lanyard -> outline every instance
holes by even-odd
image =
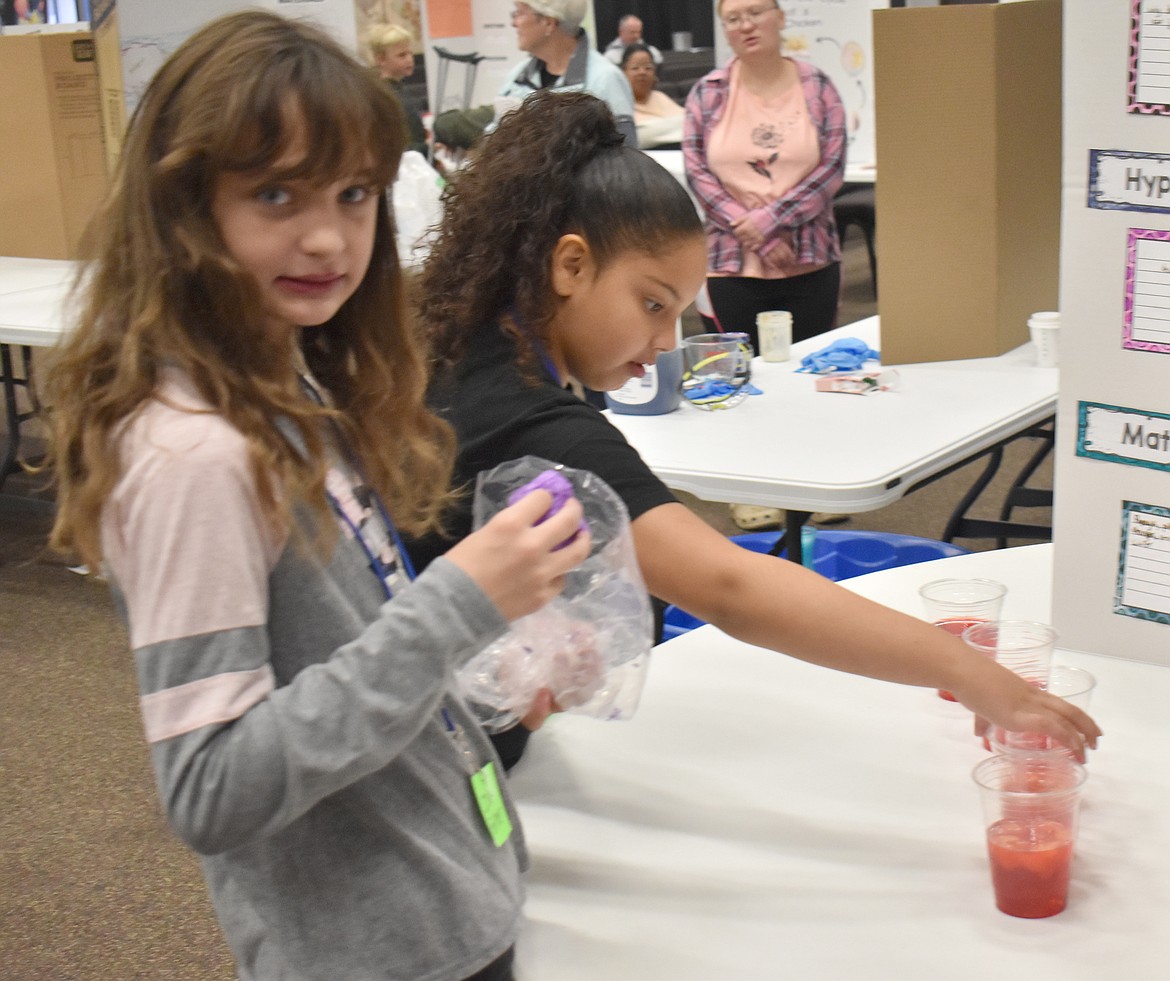
[[[356,502],[368,515],[359,527],[335,494],[326,489],[326,495],[335,514],[348,528],[363,551],[388,600],[392,599],[392,591],[389,581],[391,574],[364,532],[364,527],[380,517],[397,556],[397,560],[408,580],[414,580],[415,574],[398,532],[380,497],[364,476],[363,468],[335,420],[329,419],[340,453],[346,457],[352,473],[361,478],[362,484],[355,487],[350,480],[351,492]],[[446,706],[440,706],[440,720],[457,754],[468,780],[484,826],[495,846],[500,847],[510,839],[513,829],[492,759],[481,764],[465,731],[453,718]],[[324,408],[324,399],[309,378],[302,376],[300,381],[311,399]]]
[[[335,444],[351,471],[361,482],[355,485],[352,480],[348,481],[354,498],[364,511],[371,512],[364,523],[357,522],[345,508],[338,496],[326,487],[326,496],[337,519],[345,525],[354,540],[362,550],[387,599],[391,599],[393,594],[390,584],[393,572],[378,554],[365,527],[369,522],[380,518],[401,569],[408,580],[415,579],[415,572],[399,533],[380,496],[367,480],[360,462],[335,420],[330,419],[329,424],[332,430]],[[300,375],[302,387],[312,400],[324,408],[325,403],[315,384],[306,376]]]
[[[371,569],[381,585],[387,601],[394,595],[389,583],[394,571],[387,567],[368,541],[366,532],[347,514],[338,498],[326,489],[326,495],[337,518],[346,525],[355,541],[365,554]],[[380,517],[388,534],[403,572],[409,581],[415,578],[414,570],[399,534],[377,492],[364,483],[354,489],[354,497],[368,509],[371,502],[375,507],[370,511],[377,511],[368,520]]]

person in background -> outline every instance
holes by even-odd
[[[626,14],[618,22],[617,36],[605,47],[603,54],[613,62],[620,65],[626,48],[636,44],[645,44],[643,40],[643,21],[634,14]],[[649,52],[655,65],[661,64],[663,60],[661,52],[654,46],[646,44],[646,48]]]
[[[420,114],[403,91],[402,82],[414,72],[415,58],[413,51],[414,38],[406,28],[392,24],[375,24],[368,30],[366,41],[378,72],[390,92],[402,107],[408,135],[407,150],[413,150],[427,156],[427,131]]]
[[[799,341],[834,327],[840,291],[840,250],[831,201],[843,182],[846,148],[845,118],[841,98],[826,75],[813,66],[781,55],[784,12],[770,0],[720,0],[717,9],[733,54],[731,61],[698,80],[687,99],[683,149],[687,181],[705,214],[708,250],[708,294],[715,318],[705,318],[708,328],[748,332],[755,350],[759,350],[756,314],[774,309],[792,312],[794,340]]]
[[[1012,730],[1045,730],[1079,752],[1099,734],[1092,719],[1062,699],[1043,693],[945,631],[862,598],[798,564],[745,550],[710,527],[674,497],[610,421],[564,388],[570,380],[597,390],[615,390],[675,344],[675,320],[697,293],[707,270],[702,223],[684,187],[653,159],[624,145],[606,106],[585,94],[556,96],[540,93],[506,117],[469,166],[446,188],[444,215],[418,289],[420,323],[430,333],[437,365],[432,402],[454,426],[459,443],[456,482],[471,483],[479,472],[528,454],[596,474],[621,497],[628,511],[639,565],[651,595],[687,610],[743,641],[836,669],[896,682],[952,691],[974,712]],[[470,501],[463,500],[448,522],[453,537],[429,536],[411,549],[419,563],[432,562],[471,528]],[[524,725],[506,733],[506,763],[519,757],[526,734]]]
[[[629,83],[619,68],[593,49],[581,25],[588,11],[588,0],[531,0],[516,3],[511,15],[519,48],[531,56],[512,71],[500,89],[495,118],[488,128],[488,133],[495,128],[504,112],[539,90],[550,89],[560,92],[586,91],[606,102],[614,113],[619,129],[630,146],[637,146],[632,94]]]
[[[95,567],[104,560],[128,629],[138,673],[145,733],[165,814],[176,833],[198,854],[241,981],[383,978],[510,979],[526,855],[497,757],[453,685],[454,671],[517,619],[542,607],[589,552],[588,534],[558,550],[582,520],[577,502],[542,522],[553,498],[543,491],[524,497],[415,578],[399,535],[434,528],[447,501],[453,449],[450,429],[424,406],[428,359],[406,317],[385,188],[393,179],[405,138],[399,107],[374,77],[322,32],[301,21],[252,10],[214,20],[180,46],[151,80],[131,121],[110,195],[92,225],[94,256],[79,272],[79,321],[54,360],[47,391],[60,496],[53,539]]]
[[[656,87],[657,77],[655,63],[647,44],[635,43],[626,48],[622,56],[620,66],[630,83],[634,99],[634,116],[637,129],[639,149],[680,149],[684,116],[684,108]]]

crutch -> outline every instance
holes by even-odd
[[[465,65],[464,89],[461,109],[469,109],[474,87],[478,64],[487,57],[475,52],[464,54],[457,54],[437,45],[433,48],[440,58],[436,85],[436,113],[442,111],[448,70],[450,62],[459,62]]]

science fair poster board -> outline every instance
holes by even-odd
[[[826,74],[840,93],[845,110],[848,141],[848,161],[851,167],[875,166],[876,160],[874,128],[872,10],[889,8],[889,0],[781,0],[780,5],[785,12],[786,25],[783,37],[783,51],[789,57],[810,62]],[[732,54],[718,14],[714,12],[715,59],[717,65],[724,65]]]
[[[147,84],[169,55],[188,37],[207,22],[226,14],[245,9],[263,9],[291,17],[308,19],[327,31],[348,50],[355,51],[356,39],[354,0],[200,0],[196,3],[173,0],[117,0],[116,4],[126,107],[127,113],[133,112]]]
[[[511,13],[515,6],[514,0],[423,0],[421,11],[424,35],[427,39],[424,49],[427,77],[428,103],[435,115],[445,110],[463,108],[466,73],[469,69],[459,62],[448,61],[444,90],[439,92],[440,57],[433,48],[437,46],[457,55],[476,54],[482,58],[475,68],[470,107],[491,104],[513,68],[528,56],[518,48],[516,32],[511,23]],[[597,45],[592,6],[590,2],[584,26],[595,49]]]
[[[1053,619],[1062,647],[1170,665],[1170,384],[1170,177],[1170,3],[1164,0],[1064,0],[1065,116],[1062,208],[1060,385],[1054,512],[1055,570]]]

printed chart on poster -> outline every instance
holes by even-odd
[[[1170,508],[1127,501],[1122,506],[1121,553],[1114,610],[1117,614],[1165,624],[1170,623]]]
[[[1128,108],[1130,112],[1153,114],[1170,114],[1170,3],[1165,0],[1132,0],[1128,84]]]
[[[122,68],[127,113],[134,110],[150,80],[173,51],[198,28],[214,18],[235,12],[246,6],[269,10],[285,16],[308,19],[327,31],[350,51],[355,47],[355,10],[353,0],[252,0],[248,5],[235,0],[202,0],[197,4],[183,4],[161,0],[118,0],[117,7],[121,45]]]
[[[1170,230],[1130,228],[1127,234],[1127,250],[1123,336],[1123,348],[1165,354],[1170,353]]]
[[[1067,648],[1170,666],[1170,460],[1170,389],[1165,382],[1170,350],[1170,0],[1062,0],[1065,65],[1063,84],[1064,113],[1060,288],[1062,326],[1057,428],[1073,438],[1060,441],[1055,454],[1053,536],[1060,559],[1053,572],[1053,622]]]

